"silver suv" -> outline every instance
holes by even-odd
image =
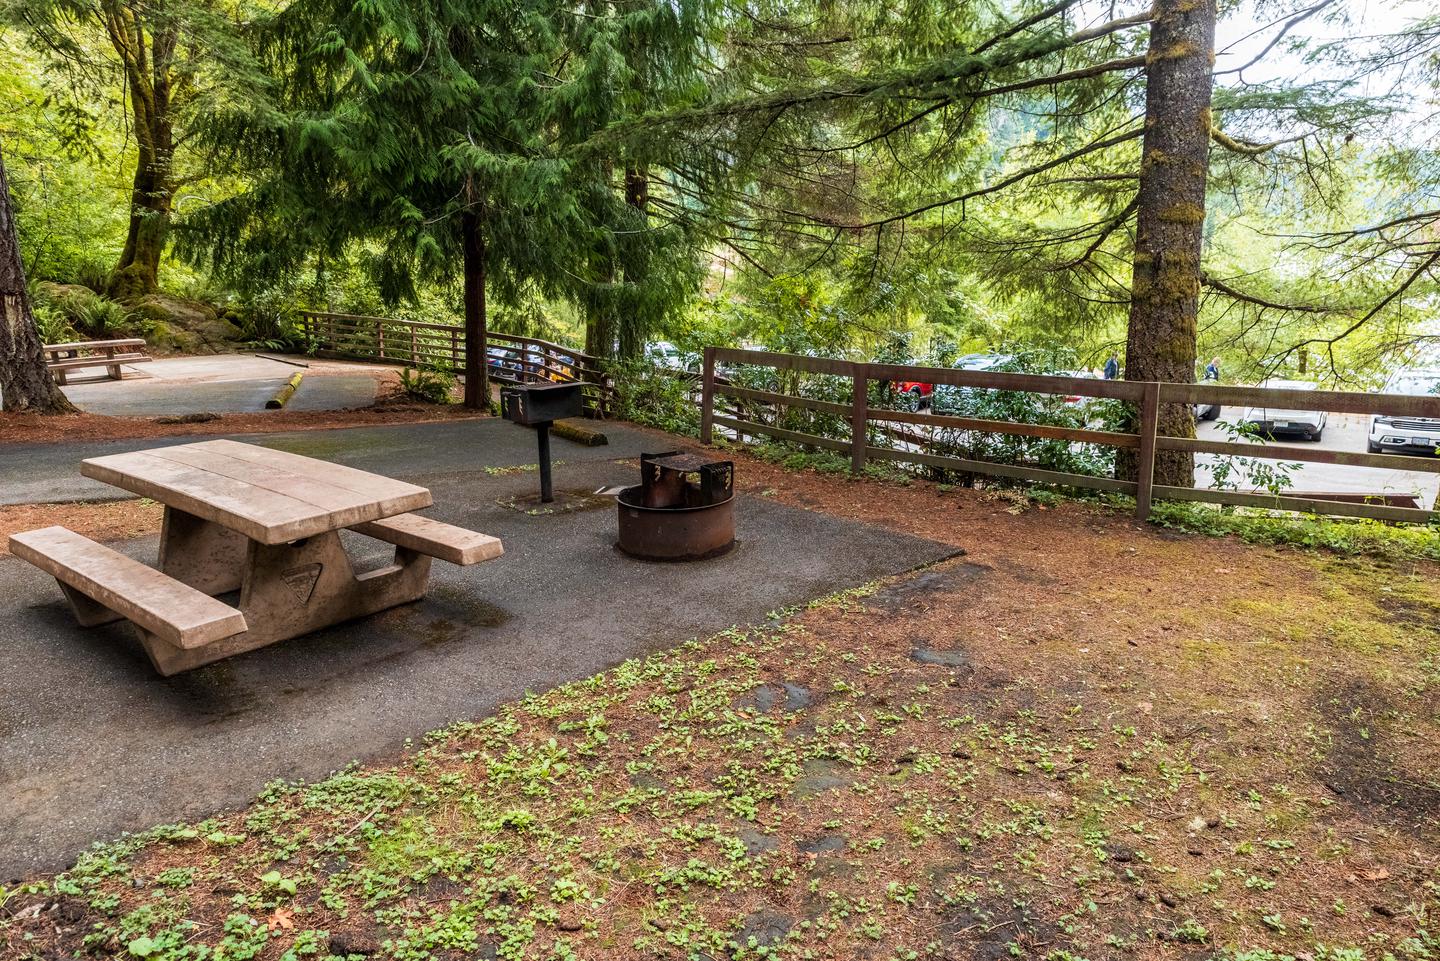
[[[1397,417],[1374,415],[1370,418],[1367,448],[1370,453],[1397,452],[1434,454],[1440,446],[1440,418],[1410,417]],[[1412,395],[1440,395],[1440,368],[1410,368],[1397,371],[1389,379],[1382,390],[1383,394]]]

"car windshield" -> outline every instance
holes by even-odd
[[[1425,395],[1440,393],[1440,373],[1429,373],[1411,372],[1400,375],[1383,391],[1388,394]]]

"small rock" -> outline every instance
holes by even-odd
[[[1200,857],[1204,855],[1204,851],[1195,847],[1191,847],[1187,849],[1187,853],[1193,856]]]
[[[568,912],[563,912],[557,920],[556,926],[560,931],[573,932],[582,930],[583,924],[580,918],[572,913]]]
[[[800,840],[796,846],[802,852],[816,854],[843,850],[848,842],[844,835],[836,833]]]
[[[748,948],[752,939],[756,946],[773,947],[785,938],[794,923],[790,918],[772,911],[762,909],[748,914],[734,938],[735,944],[742,948]]]
[[[1173,908],[1177,907],[1178,902],[1174,896],[1167,892],[1161,892],[1159,895],[1159,899],[1161,903],[1168,907]]]
[[[1136,852],[1131,848],[1121,845],[1108,845],[1105,849],[1107,856],[1112,860],[1121,863],[1132,863],[1136,858]]]
[[[362,930],[332,932],[329,939],[329,950],[332,955],[343,957],[350,955],[366,955],[379,953],[381,949],[381,939],[372,931]]]
[[[738,833],[739,837],[744,844],[747,855],[753,856],[762,853],[774,850],[777,846],[777,840],[772,836],[766,834],[754,827],[747,826],[740,829]]]
[[[1393,918],[1395,915],[1395,910],[1387,905],[1379,904],[1371,905],[1371,910],[1375,913],[1386,918]]]
[[[925,648],[916,648],[911,653],[911,658],[920,663],[930,665],[956,667],[966,666],[970,659],[964,651],[946,650],[940,650]]]

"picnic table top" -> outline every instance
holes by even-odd
[[[262,544],[279,544],[431,506],[432,498],[427,489],[375,474],[291,453],[228,440],[214,440],[90,458],[81,463],[82,475],[128,490],[236,531]]]

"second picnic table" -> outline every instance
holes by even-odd
[[[167,675],[420,598],[425,592],[432,557],[464,565],[491,559],[503,553],[499,539],[409,513],[432,505],[430,491],[409,483],[296,454],[228,440],[214,440],[97,457],[82,462],[81,473],[164,504],[158,571],[59,526],[11,535],[11,552],[56,576],[83,626],[130,619],[157,670]],[[393,562],[377,569],[357,574],[339,538],[344,528],[396,545]],[[235,607],[216,597],[239,591]]]

